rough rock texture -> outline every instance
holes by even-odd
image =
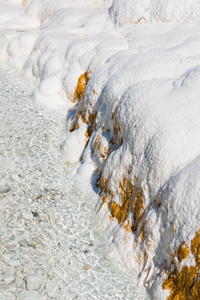
[[[180,1],[170,0],[166,1],[154,0],[115,0],[112,5],[109,11],[111,16],[114,20],[116,24],[121,25],[128,23],[132,23],[139,24],[137,23],[156,22],[163,22],[182,21],[185,17],[192,16],[199,14],[200,10],[200,4],[198,0],[190,0]]]

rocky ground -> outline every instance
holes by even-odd
[[[60,146],[65,136],[65,116],[52,114],[36,106],[33,100],[29,95],[31,91],[30,83],[26,82],[19,74],[4,67],[0,73],[0,110],[1,127],[0,197],[0,300],[6,300],[83,299],[145,299],[145,293],[143,289],[136,286],[137,280],[134,274],[109,260],[104,236],[101,233],[101,229],[91,203],[81,194],[67,175],[67,171],[60,151]]]

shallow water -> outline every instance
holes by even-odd
[[[134,273],[113,261],[109,257],[106,238],[93,208],[93,203],[80,192],[67,174],[67,169],[60,151],[60,147],[65,137],[65,116],[45,111],[36,105],[30,95],[32,91],[31,83],[26,80],[13,70],[1,65],[0,78],[0,107],[1,129],[0,152],[1,156],[0,165],[0,236],[1,240],[0,249],[0,299],[16,299],[20,300],[27,299],[31,300],[44,299],[139,299],[143,300],[147,297],[144,289],[137,286],[137,279]],[[33,273],[37,274],[40,280],[36,288],[31,288],[24,282],[24,277]]]

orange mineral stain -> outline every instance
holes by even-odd
[[[81,100],[83,95],[85,91],[85,89],[90,79],[90,76],[91,72],[86,72],[79,77],[77,85],[74,93],[73,102],[76,102],[76,100]]]

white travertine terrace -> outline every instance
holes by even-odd
[[[68,111],[68,127],[69,133],[63,148],[68,164],[75,164],[75,177],[82,188],[93,193],[100,218],[107,229],[110,242],[110,249],[114,258],[122,261],[128,266],[135,269],[143,282],[151,291],[153,299],[174,299],[178,296],[182,299],[198,299],[200,291],[198,274],[200,249],[199,242],[200,212],[199,208],[200,186],[199,174],[200,170],[200,103],[199,99],[200,89],[200,2],[193,0],[150,1],[128,0],[98,1],[26,0],[23,4],[18,1],[6,1],[0,0],[0,60],[22,69],[28,78],[35,78],[37,85],[34,95],[37,102],[52,109]],[[97,188],[93,182],[97,178]]]

